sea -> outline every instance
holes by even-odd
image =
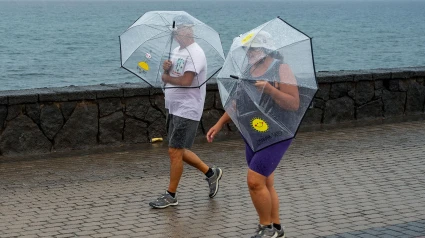
[[[220,35],[225,55],[229,49],[233,38],[278,16],[312,38],[315,65],[316,71],[332,71],[425,66],[425,0],[322,0],[240,1],[194,0],[190,1],[96,0],[0,0],[0,91],[52,87],[93,85],[142,82],[139,78],[121,68],[120,55],[119,36],[135,21],[147,11],[160,10],[182,10],[187,12],[215,29]]]

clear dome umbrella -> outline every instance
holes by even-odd
[[[302,120],[318,88],[316,80],[311,39],[305,34],[284,21],[278,17],[259,26],[235,38],[232,44],[223,66],[217,77],[217,81],[223,106],[253,151],[257,151],[279,142],[294,138]]]
[[[121,67],[129,71],[153,87],[157,88],[188,87],[194,88],[202,86],[220,70],[224,61],[224,55],[221,42],[219,35],[215,30],[186,12],[182,11],[151,11],[147,12],[138,19],[124,32],[120,36]],[[191,86],[179,86],[168,84],[164,84],[161,79],[163,62],[172,56],[171,52],[179,48],[179,44],[176,39],[188,38],[192,38],[202,49],[207,60],[207,65],[206,80],[198,80],[196,76]],[[175,65],[177,71],[185,66],[184,64],[191,63],[190,57]]]

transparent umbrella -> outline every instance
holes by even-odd
[[[253,151],[257,151],[279,142],[294,138],[301,122],[318,88],[317,85],[314,65],[311,38],[287,23],[278,17],[261,25],[250,31],[239,36],[234,39],[222,69],[218,75],[217,79],[221,100],[225,109]]]
[[[121,59],[121,67],[134,74],[153,87],[157,88],[182,87],[200,87],[220,70],[224,61],[224,55],[220,38],[218,33],[210,27],[184,11],[151,11],[147,12],[138,19],[124,32],[119,37],[120,41]],[[164,61],[178,54],[171,54],[179,51],[179,41],[183,41],[191,38],[203,51],[208,64],[206,75],[206,80],[198,80],[197,76],[190,86],[180,86],[168,84],[164,84],[161,79],[162,75],[162,66]],[[173,70],[177,73],[188,64],[193,63],[190,55],[187,57],[178,61],[173,65]]]

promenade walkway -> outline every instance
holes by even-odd
[[[0,237],[143,237],[154,238],[173,237],[177,238],[200,237],[250,237],[258,222],[246,185],[246,165],[244,159],[244,149],[240,139],[230,139],[211,143],[199,143],[192,149],[208,163],[220,166],[224,172],[219,191],[214,199],[208,199],[207,184],[200,173],[186,164],[178,195],[180,205],[159,210],[149,208],[148,202],[164,192],[167,186],[169,165],[165,146],[161,144],[106,149],[14,158],[0,157]],[[425,237],[425,121],[300,133],[276,171],[276,187],[281,199],[281,216],[288,238],[339,237],[395,237],[400,238]]]

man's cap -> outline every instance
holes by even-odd
[[[175,26],[193,26],[194,24],[194,23],[188,16],[184,15],[179,15],[175,17],[174,17],[173,21],[175,22]]]

